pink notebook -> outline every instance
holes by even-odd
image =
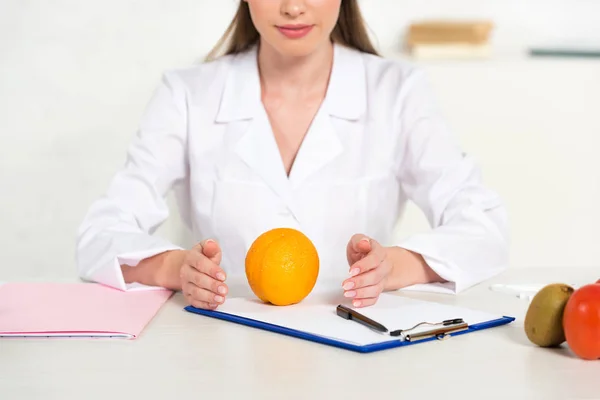
[[[112,337],[132,339],[136,338],[173,293],[167,290],[154,290],[125,292],[94,283],[7,283],[0,286],[0,337]]]

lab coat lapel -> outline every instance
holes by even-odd
[[[228,123],[238,139],[234,151],[285,203],[291,212],[298,218],[298,209],[294,204],[293,189],[330,163],[344,151],[343,136],[348,135],[353,131],[362,129],[362,118],[366,109],[366,78],[362,55],[356,51],[337,44],[334,47],[334,59],[326,96],[305,137],[297,155],[288,180],[269,121],[261,101],[261,93],[259,73],[256,58],[256,47],[235,57],[231,63],[231,69],[226,80],[222,99],[216,119],[218,123]],[[336,129],[337,126],[344,126],[344,130]],[[340,119],[347,123],[338,124]]]
[[[281,197],[290,210],[294,212],[293,200],[289,181],[285,171],[279,150],[269,124],[268,119],[265,113],[259,111],[255,118],[251,121],[247,131],[235,146],[235,151],[238,155],[253,171],[259,175],[268,186],[280,197]]]
[[[247,52],[238,55],[232,60],[231,69],[226,80],[223,95],[217,116],[217,122],[228,124],[228,134],[235,138],[234,151],[246,165],[264,181],[283,201],[293,214],[295,209],[289,183],[277,145],[271,129],[267,115],[261,102],[261,94],[260,81],[256,58],[256,46]]]
[[[312,175],[316,173],[322,168],[332,161],[343,152],[343,145],[337,133],[329,116],[324,109],[320,109],[313,121],[301,145],[291,170],[289,180],[294,187],[298,186]]]
[[[336,43],[334,47],[334,59],[326,96],[306,135],[298,153],[290,174],[290,181],[293,186],[297,186],[337,158],[344,150],[343,141],[345,136],[352,134],[348,130],[362,129],[361,119],[366,109],[366,84],[365,71],[361,54]],[[340,131],[336,126],[345,126],[345,131]],[[339,119],[349,122],[344,124],[338,124]]]

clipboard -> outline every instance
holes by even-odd
[[[388,335],[384,340],[380,335],[380,339],[371,343],[356,343],[324,334],[319,334],[280,323],[269,322],[267,318],[250,317],[241,312],[237,313],[229,311],[207,310],[188,306],[183,309],[194,314],[200,315],[292,337],[359,353],[370,353],[384,350],[449,339],[454,336],[468,334],[508,324],[514,321],[515,317],[505,316],[499,316],[470,324],[468,317],[460,323],[441,330],[435,323],[430,327],[426,327],[418,333],[418,340],[408,340],[404,337],[396,337]],[[336,315],[336,306],[328,303],[326,307],[331,307],[331,315],[326,315],[335,322],[356,330],[361,329],[369,330],[353,321],[347,321]],[[448,312],[468,314],[468,309],[409,299],[411,305],[415,304],[432,307],[448,307]],[[402,312],[402,304],[399,304],[397,312]],[[263,305],[263,307],[277,307],[273,306]],[[364,312],[366,308],[358,310]],[[481,313],[484,317],[488,314]],[[285,307],[281,307],[282,313]],[[408,325],[402,328],[410,328]],[[388,295],[394,297],[398,296]]]

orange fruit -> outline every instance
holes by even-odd
[[[290,228],[276,228],[260,234],[252,244],[247,253],[245,261],[245,271],[250,288],[258,298],[267,303],[279,306],[283,306],[298,303],[308,296],[314,287],[319,273],[319,259],[317,251],[310,239],[300,231]]]

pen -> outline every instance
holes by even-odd
[[[441,323],[435,324],[424,322],[418,324],[409,329],[400,329],[390,332],[390,336],[399,336],[405,333],[413,330],[418,327],[422,325],[441,325],[445,327],[450,326],[453,327],[447,328],[442,328],[442,332],[445,329],[449,331],[455,328],[462,328],[463,325],[468,326],[462,318],[457,318],[453,319],[443,320]],[[422,334],[414,334],[411,336],[416,337],[422,335]],[[427,331],[430,332],[432,331]]]
[[[463,322],[453,326],[442,328],[432,330],[413,334],[406,334],[405,339],[410,342],[427,339],[433,337],[440,339],[446,338],[450,333],[454,333],[466,330],[469,328],[468,324]]]
[[[379,332],[385,333],[389,330],[381,324],[361,314],[354,310],[349,308],[342,305],[337,305],[337,315],[345,319],[349,320],[353,320],[366,326]]]

